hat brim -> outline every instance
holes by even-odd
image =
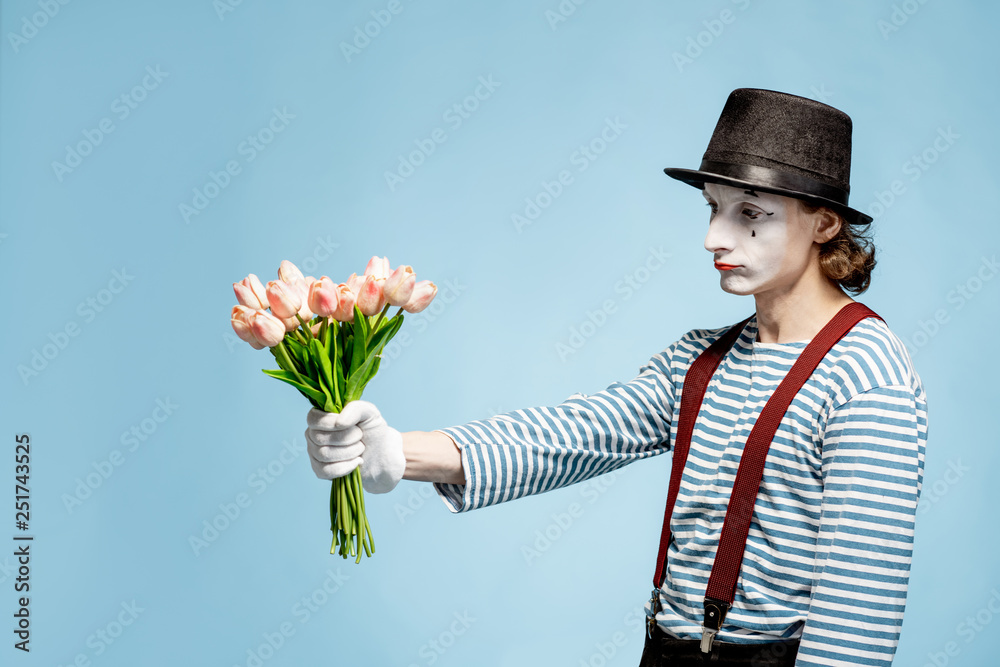
[[[742,180],[705,171],[677,168],[665,168],[664,173],[673,178],[703,190],[704,183],[713,183],[771,193],[803,200],[815,205],[826,206],[843,216],[849,223],[859,225],[867,225],[874,221],[872,217],[857,210],[835,201],[815,195],[788,189],[765,186],[749,181]]]

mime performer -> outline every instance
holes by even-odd
[[[402,479],[430,481],[451,512],[464,512],[579,483],[639,460],[671,452],[672,477],[650,493],[650,503],[666,502],[663,531],[647,611],[647,636],[640,667],[710,664],[823,666],[890,665],[898,643],[904,611],[927,435],[926,395],[902,341],[874,311],[851,298],[869,287],[875,250],[865,233],[872,218],[848,206],[852,124],[848,114],[816,101],[775,91],[743,88],[730,93],[698,170],[667,168],[666,174],[700,189],[711,212],[705,242],[726,293],[754,296],[754,314],[730,327],[692,330],[651,357],[629,382],[616,382],[593,395],[575,394],[556,406],[523,409],[430,432],[394,430],[371,402],[353,401],[338,415],[310,409],[306,443],[314,472],[322,479],[344,476],[360,464],[366,491],[387,493]]]

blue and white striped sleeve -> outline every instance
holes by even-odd
[[[646,361],[636,377],[628,382],[615,382],[599,393],[591,395],[574,394],[557,406],[523,409],[462,425],[437,430],[452,437],[460,449],[466,484],[434,483],[435,489],[452,513],[464,512],[564,487],[614,470],[633,461],[669,451],[671,422],[674,406],[674,388],[671,355],[676,343]]]
[[[901,630],[909,577],[916,511],[922,483],[927,429],[925,400],[907,386],[882,386],[859,393],[831,411],[824,430],[822,460],[823,493],[811,598],[796,660],[796,667],[876,665],[891,666]]]

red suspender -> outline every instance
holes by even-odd
[[[658,593],[659,588],[662,584],[666,563],[667,550],[671,539],[670,522],[689,448],[695,420],[710,380],[722,359],[734,343],[742,330],[752,317],[752,316],[730,328],[706,350],[696,358],[688,370],[682,387],[678,429],[675,440],[668,495],[654,577],[654,593]]]
[[[741,458],[706,592],[704,628],[701,647],[703,652],[710,652],[712,642],[733,602],[756,497],[771,441],[791,402],[825,355],[857,322],[868,317],[881,318],[864,304],[853,302],[843,307],[823,328],[803,351],[768,401],[750,433]],[[669,525],[690,445],[691,436],[704,394],[714,372],[750,318],[731,328],[694,361],[684,380],[678,427],[673,456],[670,484],[654,580],[653,601],[654,615],[647,629],[652,633],[671,535]]]

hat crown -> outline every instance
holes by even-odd
[[[741,88],[733,91],[728,98],[703,158],[708,161],[769,168],[817,180],[849,193],[852,122],[847,114],[833,107],[811,99],[771,90]]]

